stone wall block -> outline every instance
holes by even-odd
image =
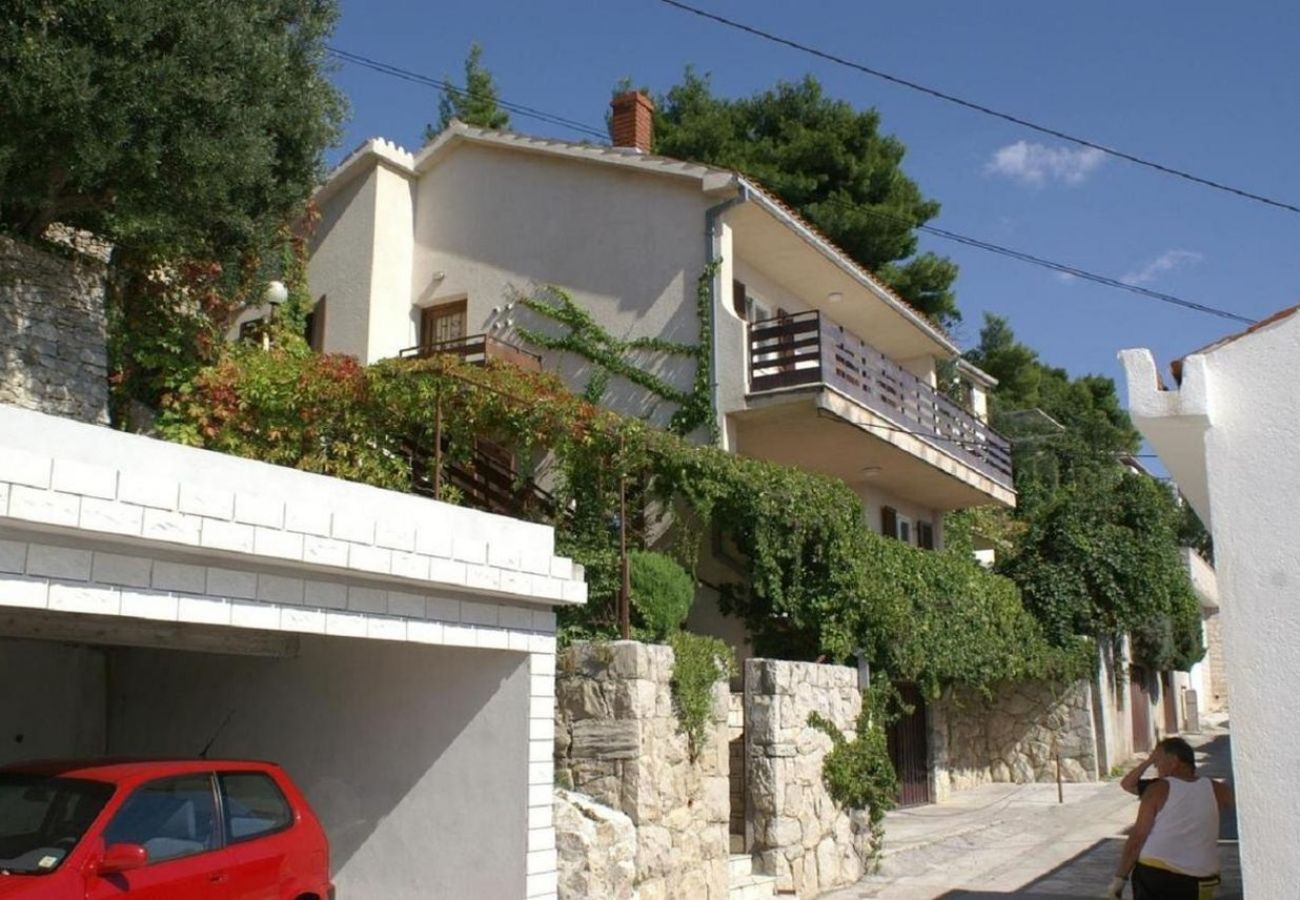
[[[731,700],[725,681],[715,685],[710,712],[710,725],[694,760],[676,714],[671,696],[672,648],[627,642],[573,645],[558,663],[556,769],[572,771],[575,788],[586,783],[604,802],[625,814],[635,830],[634,887],[640,898],[700,897],[709,900],[727,898],[730,805],[727,715]],[[569,733],[567,743],[557,736]]]

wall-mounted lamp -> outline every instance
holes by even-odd
[[[264,292],[263,298],[266,303],[273,307],[279,306],[287,301],[288,297],[288,290],[284,283],[278,280],[272,280],[268,284]]]
[[[838,291],[828,293],[827,298],[827,302],[831,304],[836,304],[842,302],[843,298],[843,294]]]

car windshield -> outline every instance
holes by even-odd
[[[77,844],[113,793],[113,785],[98,781],[13,773],[0,773],[0,875],[29,874],[47,874],[56,870]]]

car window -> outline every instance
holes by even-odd
[[[27,874],[44,874],[55,870],[75,846],[113,793],[113,785],[103,782],[38,775],[0,773],[0,872]]]
[[[257,772],[234,772],[218,774],[226,818],[226,828],[231,842],[246,840],[286,828],[292,823],[293,817],[290,806],[274,780],[266,774]]]
[[[157,780],[140,787],[127,799],[106,828],[104,836],[106,846],[121,843],[139,844],[146,849],[150,863],[185,857],[216,848],[218,839],[215,804],[210,777],[206,774],[193,774]]]

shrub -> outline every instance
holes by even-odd
[[[687,737],[691,760],[698,757],[708,723],[714,684],[720,680],[731,677],[735,671],[735,659],[730,647],[718,639],[679,631],[668,639],[675,655],[671,686],[681,728]]]
[[[657,641],[662,641],[679,629],[684,622],[694,601],[694,583],[691,577],[677,562],[662,554],[650,551],[629,551],[629,572],[632,602],[645,627]]]

